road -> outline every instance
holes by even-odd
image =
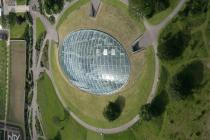
[[[151,25],[146,21],[148,20],[144,19],[144,23],[146,30],[142,37],[139,45],[142,46],[153,46],[155,55],[155,75],[153,84],[151,92],[148,98],[147,103],[150,103],[155,96],[158,84],[159,77],[160,71],[159,60],[157,54],[158,39],[160,31],[164,28],[179,11],[183,5],[186,1],[187,0],[180,0],[180,1],[176,7],[160,24],[156,25]],[[38,62],[37,64],[36,53],[36,49],[33,53],[33,59],[34,61],[33,70],[35,78],[34,79],[35,86],[34,87],[34,95],[32,103],[33,129],[33,138],[31,139],[35,140],[38,136],[37,133],[35,129],[35,117],[37,114],[38,109],[37,104],[37,87],[36,85],[40,72],[43,71],[40,67],[39,63],[40,63],[41,58],[46,40],[46,38],[43,44],[42,43],[41,51],[39,54]],[[140,119],[139,115],[136,115],[133,119],[126,123],[118,127],[114,128],[107,129],[95,127],[91,125],[90,125],[82,120],[72,112],[73,111],[68,110],[70,115],[81,125],[87,129],[97,132],[97,133],[110,134],[118,133],[124,131],[136,123]],[[36,11],[30,11],[33,16],[32,16],[34,21],[36,17],[39,17],[43,23],[46,28],[47,32],[47,37],[50,41],[50,44],[52,40],[58,42],[58,35],[56,31],[56,26],[52,26],[46,18],[38,12]],[[51,72],[51,67],[49,70],[45,69],[46,72],[49,76],[52,81],[54,88],[55,86],[56,93],[62,104],[63,104],[64,108],[68,108],[66,104],[60,95],[55,83]],[[62,13],[72,4],[67,4],[67,5],[61,13]],[[35,25],[33,25],[34,31],[36,30]],[[61,18],[59,17],[61,16],[57,15],[58,19]],[[36,42],[36,38],[34,37],[34,42],[35,40]],[[49,53],[50,51],[51,47],[50,49],[49,47]],[[34,32],[34,36],[35,36],[36,35]],[[35,47],[36,46],[32,47],[35,49]]]

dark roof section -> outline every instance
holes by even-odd
[[[98,11],[101,1],[102,0],[91,0],[90,7],[90,16],[92,17],[96,17]]]

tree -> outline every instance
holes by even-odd
[[[103,114],[106,119],[110,121],[113,121],[117,119],[120,115],[124,107],[125,103],[125,98],[121,96],[120,96],[113,102],[110,101],[109,103],[105,108]]]
[[[25,16],[22,16],[20,15],[16,17],[16,23],[19,24],[23,24],[21,23],[25,22],[26,19]]]
[[[54,16],[50,16],[49,19],[50,23],[53,24],[55,23],[55,17]]]
[[[151,113],[152,117],[157,117],[161,115],[162,115],[162,114],[165,110],[168,103],[168,95],[164,90],[159,94],[152,100],[151,105],[149,110]]]
[[[190,36],[186,32],[182,31],[179,31],[175,33],[170,32],[162,35],[160,41],[158,48],[158,55],[161,59],[166,60],[171,60],[176,58],[182,55],[182,54],[184,50],[187,46],[188,45]]]
[[[177,73],[171,78],[168,89],[168,93],[170,93],[176,97],[183,99],[184,99],[189,96],[192,95],[194,89],[195,89],[200,86],[203,80],[204,72],[204,67],[202,62],[200,61],[195,61],[185,66]]]
[[[10,12],[8,16],[9,22],[10,25],[13,26],[17,23],[16,22],[17,18],[16,13],[12,12]]]
[[[47,14],[51,15],[52,14],[56,14],[60,12],[61,11],[62,11],[64,4],[64,0],[45,0],[44,2],[44,6],[45,10],[47,13]]]

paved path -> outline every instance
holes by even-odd
[[[56,42],[58,42],[58,36],[57,32],[55,28],[49,21],[46,17],[42,15],[38,12],[35,11],[33,12],[36,17],[39,17],[45,27],[45,28],[47,32],[47,34],[49,34],[48,38]]]

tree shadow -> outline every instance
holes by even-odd
[[[124,109],[125,105],[125,97],[124,97],[120,95],[121,96],[117,96],[119,97],[115,100],[115,103],[120,107],[121,113],[123,109]]]

